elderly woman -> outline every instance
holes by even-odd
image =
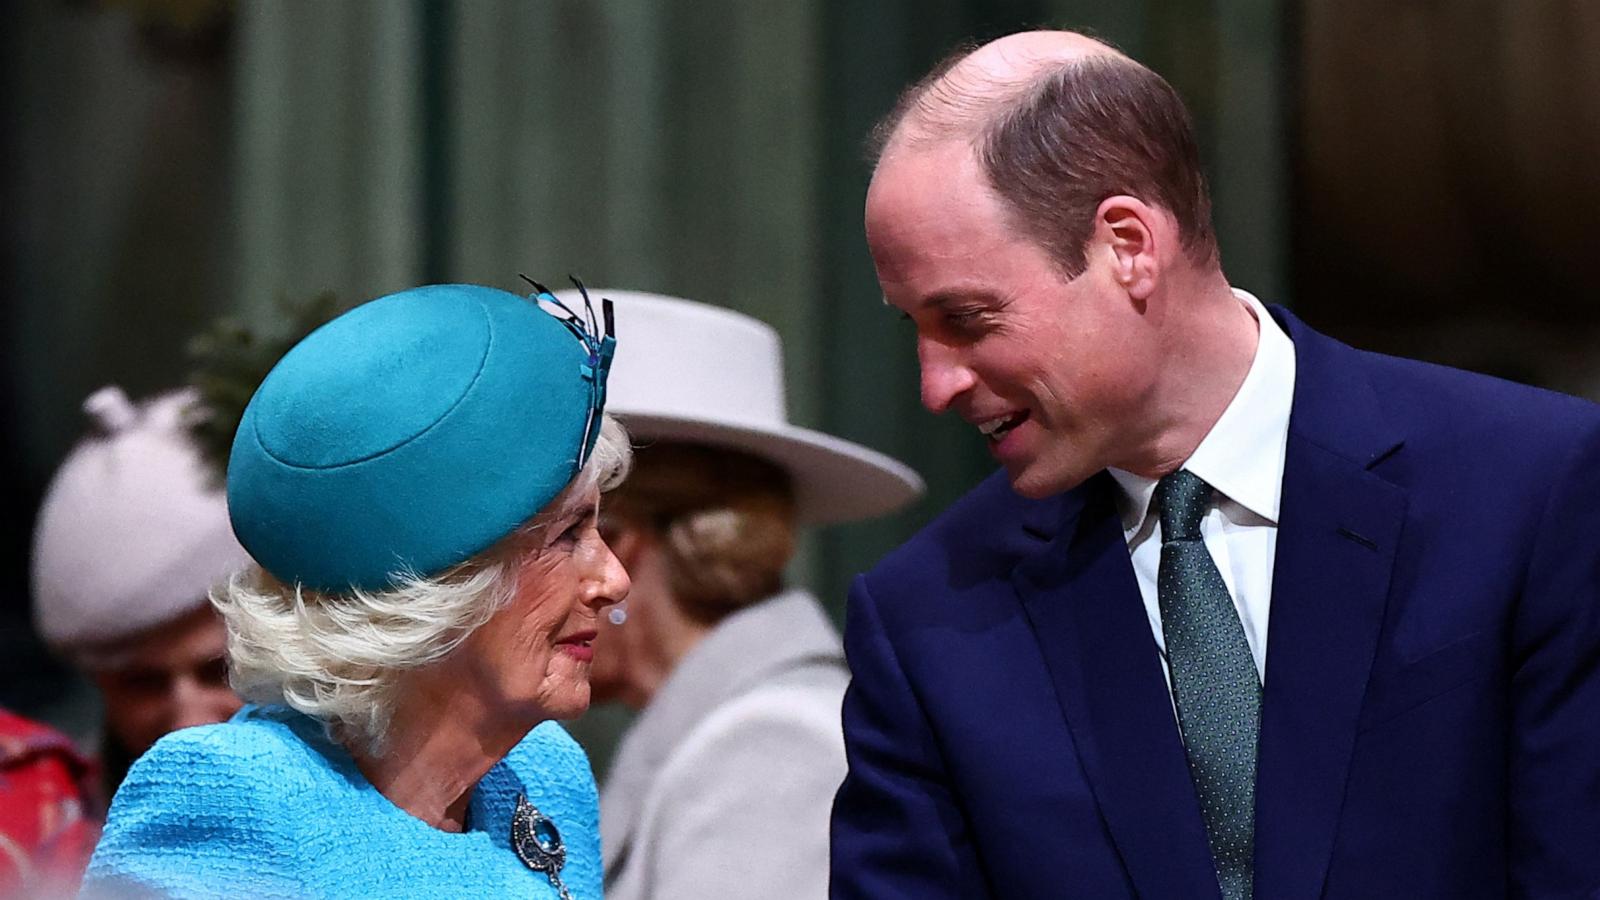
[[[170,734],[135,764],[117,796],[85,882],[89,894],[192,897],[601,896],[595,784],[582,751],[552,720],[577,716],[590,703],[589,668],[599,610],[624,598],[629,578],[596,529],[599,495],[622,478],[630,459],[625,433],[602,413],[613,340],[590,316],[552,315],[547,292],[531,300],[482,286],[450,285],[412,289],[361,305],[308,336],[273,369],[246,408],[228,467],[228,500],[234,530],[256,564],[213,597],[227,624],[232,682],[252,703],[227,723]]]
[[[846,769],[839,707],[849,678],[838,634],[812,595],[783,584],[800,525],[848,521],[887,512],[917,497],[922,483],[908,467],[866,448],[787,423],[778,335],[765,324],[733,312],[673,298],[618,292],[613,294],[630,329],[629,353],[615,371],[611,407],[641,443],[631,480],[605,501],[605,532],[635,580],[623,624],[602,623],[594,676],[596,696],[644,708],[620,746],[602,796],[607,895],[613,900],[656,898],[824,898],[828,890],[828,811]]]

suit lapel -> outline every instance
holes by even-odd
[[[1295,342],[1297,363],[1296,388],[1287,449],[1269,626],[1263,718],[1258,754],[1255,871],[1255,895],[1276,898],[1319,897],[1331,855],[1361,707],[1386,608],[1391,571],[1407,505],[1405,493],[1370,470],[1399,447],[1399,439],[1386,428],[1376,396],[1356,374],[1352,350],[1314,333],[1279,309],[1275,311]]]
[[[1150,897],[1216,896],[1217,888],[1203,826],[1161,668],[1112,499],[1109,477],[1103,474],[1073,493],[1058,539],[1016,569],[1013,580],[1051,676],[1081,762],[1105,822],[1138,893]]]

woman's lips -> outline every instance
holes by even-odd
[[[598,633],[590,630],[572,634],[557,641],[556,646],[562,652],[582,662],[593,661],[593,650],[592,643]]]

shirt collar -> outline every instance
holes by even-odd
[[[1213,486],[1218,493],[1276,526],[1279,515],[1285,454],[1296,367],[1292,341],[1254,295],[1235,288],[1234,295],[1248,308],[1258,323],[1257,349],[1245,379],[1225,410],[1183,466]],[[1139,529],[1147,516],[1156,481],[1114,468],[1108,471],[1119,486],[1119,503],[1125,532],[1131,535]]]

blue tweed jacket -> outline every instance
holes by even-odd
[[[362,776],[348,753],[327,739],[317,721],[283,707],[246,707],[228,723],[182,730],[164,738],[136,763],[115,797],[106,827],[85,879],[84,895],[92,897],[271,898],[484,897],[557,897],[546,877],[525,867],[511,849],[508,831],[516,798],[520,793],[556,823],[568,851],[562,877],[575,900],[597,900],[602,894],[596,786],[585,754],[554,722],[540,725],[483,777],[471,799],[465,833],[440,832],[393,805]]]

